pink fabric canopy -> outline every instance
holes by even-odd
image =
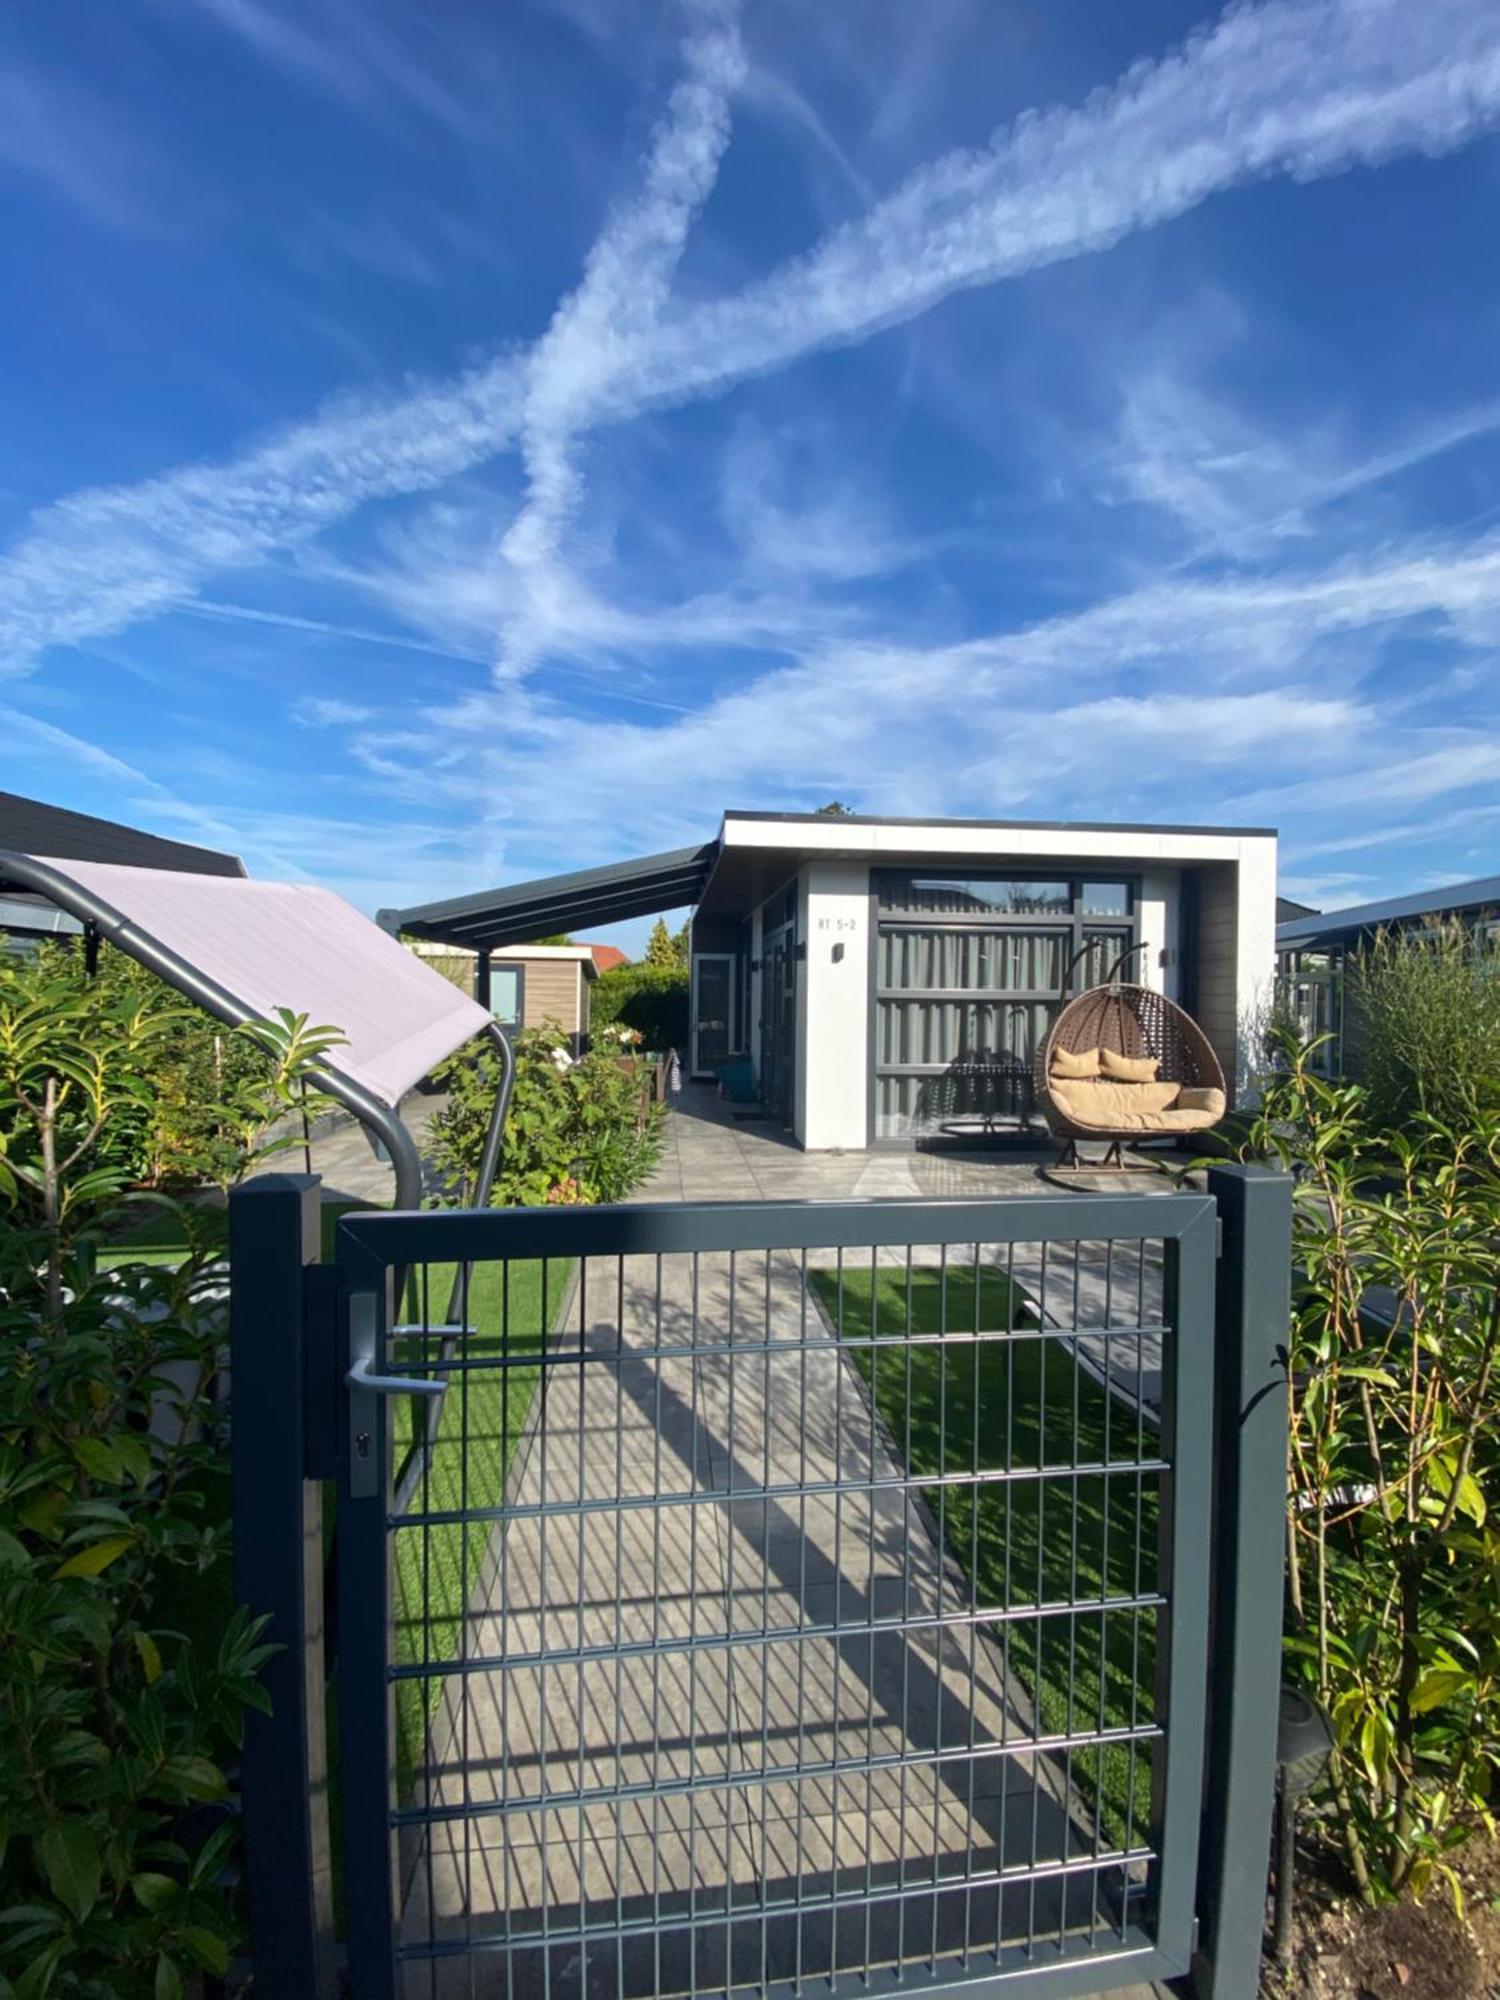
[[[327,1065],[392,1107],[432,1066],[490,1024],[491,1015],[340,897],[321,888],[37,856],[37,860],[77,884],[210,980],[253,1016],[264,1017],[283,1007],[342,1032],[347,1042],[330,1052]]]

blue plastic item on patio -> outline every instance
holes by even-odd
[[[748,1059],[736,1058],[720,1063],[716,1069],[723,1094],[732,1103],[749,1103],[755,1100],[756,1095],[752,1065]]]

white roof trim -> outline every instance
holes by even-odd
[[[757,849],[868,858],[896,865],[935,856],[950,859],[971,856],[998,865],[1027,860],[1106,862],[1110,864],[1234,860],[1275,847],[1275,834],[1266,834],[1130,827],[1097,828],[946,822],[918,824],[907,822],[875,823],[830,817],[823,821],[727,818],[722,831],[725,849]]]

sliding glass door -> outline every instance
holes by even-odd
[[[1136,940],[1132,884],[1065,878],[1035,881],[985,876],[942,877],[903,872],[876,875],[878,922],[875,974],[875,1137],[880,1140],[979,1133],[1022,1124],[1033,1111],[1032,1061],[1051,1025],[1067,979],[1072,992],[1099,982]]]

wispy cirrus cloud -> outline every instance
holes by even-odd
[[[446,384],[432,385],[396,399],[349,401],[308,424],[289,428],[232,463],[191,465],[134,486],[83,490],[39,512],[29,533],[0,560],[0,667],[23,668],[40,650],[113,632],[185,603],[206,577],[257,564],[276,550],[298,544],[370,500],[431,490],[500,449],[513,437],[521,406],[521,367],[509,354]]]
[[[112,751],[88,738],[6,704],[0,704],[0,726],[10,741],[25,748],[30,769],[45,766],[76,769],[114,785],[158,821],[169,821],[192,833],[196,839],[218,846],[232,846],[235,831],[221,818],[203,808]]]
[[[724,78],[708,71],[733,60],[722,27],[689,37],[687,90],[703,97],[667,117],[637,215],[638,234],[607,224],[582,284],[531,358],[505,355],[458,378],[380,402],[331,409],[227,464],[191,466],[133,487],[84,491],[43,512],[0,564],[0,658],[20,666],[42,649],[115,630],[184,601],[203,580],[311,536],[373,498],[426,490],[527,437],[530,490],[509,551],[545,578],[574,489],[573,451],[585,431],[659,405],[682,402],[925,312],[946,296],[1101,249],[1186,212],[1218,192],[1278,173],[1305,180],[1409,154],[1455,149],[1500,118],[1500,22],[1466,0],[1269,0],[1234,8],[1167,58],[1138,66],[1081,106],[1024,118],[980,151],[945,154],[805,255],[731,297],[668,310],[661,307],[682,238],[722,151]],[[625,245],[642,254],[645,304],[620,322],[601,305],[617,299]],[[718,51],[700,77],[691,70],[698,43]]]
[[[391,105],[415,111],[469,140],[481,134],[485,111],[473,93],[455,87],[432,61],[436,39],[431,33],[413,33],[407,10],[386,10],[374,0],[302,0],[297,7],[284,9],[264,0],[194,0],[195,11],[294,82],[367,112]]]
[[[336,698],[303,695],[296,698],[288,705],[288,713],[293,721],[304,727],[323,728],[361,724],[373,719],[375,711],[365,705]]]
[[[70,81],[17,61],[0,62],[0,169],[11,169],[105,226],[154,234],[161,229],[160,213],[151,197],[156,191],[156,168],[147,148],[122,127],[112,108]]]
[[[1395,548],[1374,559],[1262,579],[1173,577],[1090,608],[940,646],[832,639],[664,721],[632,723],[550,700],[537,684],[469,692],[460,702],[388,715],[351,735],[352,754],[412,804],[435,792],[464,809],[503,799],[506,822],[524,831],[524,868],[573,865],[632,845],[669,846],[711,826],[725,805],[798,805],[817,795],[846,797],[866,810],[1091,817],[1288,819],[1300,829],[1341,826],[1369,797],[1377,767],[1381,809],[1461,797],[1500,777],[1500,751],[1492,732],[1410,699],[1400,725],[1404,762],[1390,765],[1390,701],[1367,688],[1388,637],[1418,622],[1457,656],[1488,660],[1487,628],[1500,614],[1500,536],[1477,542]],[[670,786],[641,786],[640,772],[671,772]],[[491,823],[492,844],[503,848],[505,822]]]
[[[1414,470],[1500,434],[1500,401],[1493,398],[1407,424],[1375,445],[1351,443],[1331,417],[1292,434],[1273,428],[1195,379],[1203,360],[1202,328],[1184,340],[1176,327],[1146,365],[1123,370],[1116,438],[1085,467],[1089,483],[1107,502],[1134,502],[1164,517],[1186,539],[1188,559],[1215,553],[1250,559],[1327,528],[1326,509],[1370,495]]]
[[[557,573],[564,519],[579,497],[581,480],[573,458],[574,441],[609,394],[623,358],[639,353],[653,337],[693,221],[711,192],[730,136],[729,101],[746,70],[733,0],[693,0],[693,24],[684,49],[684,69],[650,146],[641,191],[613,214],[588,255],[582,282],[559,308],[528,362],[520,440],[527,484],[523,504],[501,542],[498,559],[512,569],[523,603],[519,614],[506,622],[499,657],[503,670],[523,670],[542,651],[555,599],[570,590],[570,579]]]

